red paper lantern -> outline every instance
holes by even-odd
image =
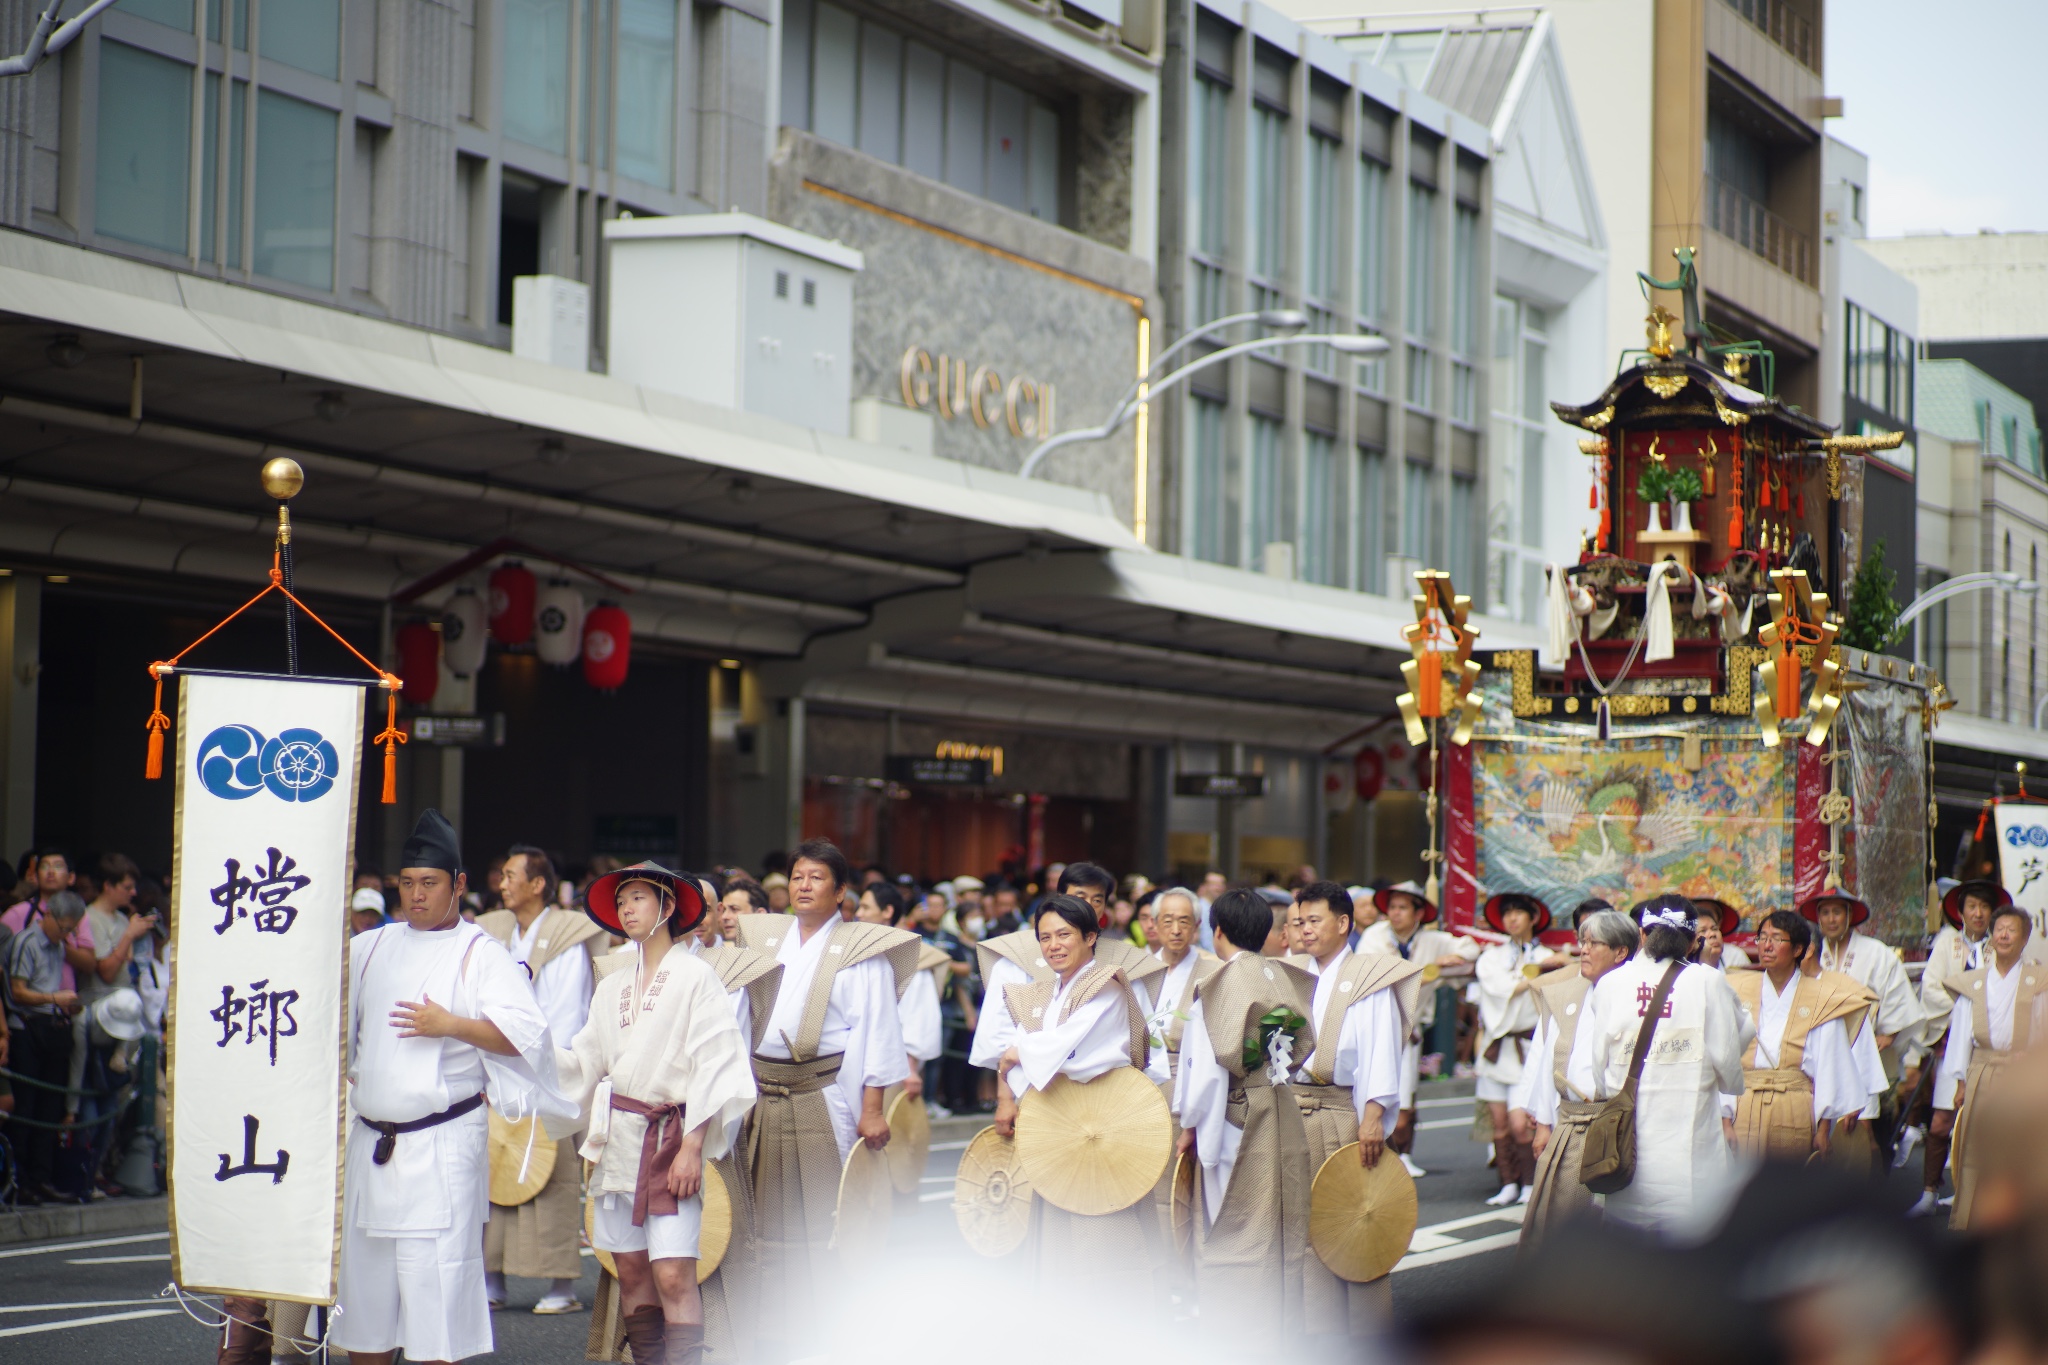
[[[399,627],[395,639],[399,660],[399,672],[403,682],[402,696],[407,703],[419,706],[430,705],[439,689],[441,635],[424,621],[411,621]]]
[[[623,685],[628,672],[631,644],[631,621],[627,613],[615,603],[603,602],[588,614],[583,627],[582,646],[583,673],[590,686],[602,691],[613,691]]]
[[[533,639],[537,585],[534,574],[518,561],[508,561],[493,571],[489,579],[489,627],[491,636],[501,645],[512,646],[525,645]]]
[[[1385,786],[1385,755],[1381,749],[1369,744],[1359,750],[1353,760],[1353,773],[1356,796],[1359,800],[1369,802],[1375,800]]]

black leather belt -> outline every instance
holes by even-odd
[[[482,1106],[485,1098],[481,1092],[456,1103],[443,1111],[410,1121],[400,1122],[387,1122],[372,1120],[359,1115],[359,1121],[381,1135],[373,1149],[373,1163],[380,1166],[388,1163],[394,1153],[397,1136],[431,1128],[460,1117]]]

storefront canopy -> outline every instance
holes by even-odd
[[[0,551],[37,563],[249,583],[262,580],[274,508],[257,487],[260,462],[283,453],[300,461],[309,479],[293,509],[299,580],[307,590],[376,600],[507,534],[627,584],[636,631],[687,646],[785,656],[792,695],[939,693],[1029,709],[1121,715],[1148,732],[1236,715],[1252,729],[1335,735],[1389,708],[1406,603],[1159,555],[1141,545],[1093,492],[867,444],[514,357],[492,347],[19,234],[0,234],[0,358],[9,379],[0,410],[10,460],[0,482]],[[1531,629],[1484,620],[1481,647],[1532,647]]]

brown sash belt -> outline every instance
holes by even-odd
[[[632,1212],[633,1227],[643,1226],[650,1212],[659,1215],[672,1215],[678,1212],[679,1203],[667,1184],[668,1171],[679,1154],[684,1130],[684,1107],[677,1104],[649,1104],[613,1092],[610,1101],[611,1110],[640,1115],[647,1120],[647,1128],[642,1137]]]
[[[1533,1038],[1535,1030],[1530,1030],[1508,1033],[1495,1038],[1484,1051],[1483,1058],[1489,1064],[1498,1062],[1502,1044],[1510,1039],[1518,1041],[1518,1055]]]

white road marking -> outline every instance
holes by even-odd
[[[167,1231],[134,1235],[57,1243],[25,1248],[0,1250],[0,1258],[9,1258],[108,1246],[127,1245],[156,1240],[166,1240],[169,1235]]]
[[[937,1192],[918,1195],[918,1202],[925,1203],[938,1202],[944,1200],[949,1201],[954,1198],[954,1193],[951,1189]]]
[[[176,1314],[177,1309],[160,1308],[94,1316],[63,1321],[0,1329],[0,1338],[18,1336]]]
[[[970,1143],[966,1140],[959,1140],[940,1143],[934,1143],[929,1146],[928,1151],[933,1152],[964,1150]]]
[[[13,1313],[57,1311],[89,1308],[116,1307],[161,1303],[157,1298],[85,1301],[58,1303],[0,1306],[0,1314]]]
[[[1416,1132],[1424,1131],[1463,1128],[1469,1128],[1473,1126],[1473,1120],[1469,1117],[1451,1119],[1440,1119],[1423,1122],[1418,1122],[1415,1126]]]
[[[1520,1232],[1516,1230],[1458,1243],[1430,1251],[1418,1253],[1412,1252],[1396,1265],[1393,1273],[1513,1247],[1520,1241]]]
[[[168,1262],[171,1258],[170,1253],[164,1253],[78,1258],[69,1258],[66,1263],[73,1265],[107,1265],[152,1262]]]
[[[1475,1103],[1473,1096],[1453,1096],[1418,1100],[1415,1108],[1420,1109],[1447,1107],[1462,1105],[1469,1107]]]
[[[1519,1229],[1472,1239],[1462,1239],[1444,1235],[1490,1224],[1501,1223],[1522,1224],[1526,1210],[1524,1205],[1512,1205],[1505,1208],[1418,1228],[1411,1242],[1408,1253],[1397,1266],[1397,1270],[1462,1258],[1511,1244],[1519,1239]]]
[[[920,1184],[936,1184],[953,1185],[958,1177],[950,1176],[942,1176],[920,1177]]]

